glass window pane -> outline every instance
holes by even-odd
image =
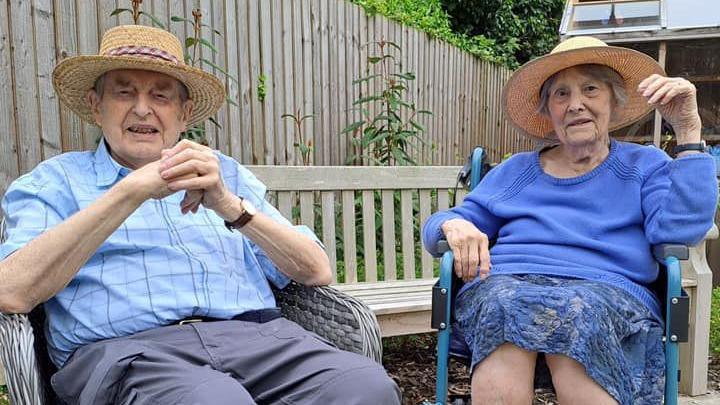
[[[612,7],[610,4],[603,4],[599,5],[578,5],[574,8],[573,15],[571,22],[571,30],[597,28],[606,26],[610,18]]]
[[[658,26],[660,25],[660,0],[647,0],[643,1],[598,4],[588,3],[578,3],[574,5],[573,12],[569,29],[574,30],[599,29],[612,29],[616,28]]]
[[[666,0],[667,24],[668,29],[700,27],[716,27],[720,21],[720,1],[714,0]]]
[[[643,26],[656,25],[660,24],[660,6],[658,1],[647,1],[643,2],[619,3],[614,5],[615,18],[618,26]]]

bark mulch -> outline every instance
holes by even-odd
[[[417,405],[426,400],[433,401],[435,396],[435,363],[436,359],[435,352],[436,338],[434,334],[419,334],[385,339],[383,359],[384,366],[403,392],[403,405]],[[449,394],[465,395],[470,393],[470,379],[467,367],[451,359],[449,371]],[[720,392],[720,355],[716,355],[709,360],[709,381],[708,388],[712,391]],[[551,389],[537,389],[533,405],[558,405],[554,393]]]

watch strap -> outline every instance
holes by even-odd
[[[231,231],[234,229],[240,229],[250,221],[254,216],[241,204],[243,211],[237,219],[231,222],[229,221],[225,221],[225,225],[227,229]]]
[[[677,154],[686,151],[697,151],[704,152],[706,146],[704,142],[700,142],[702,143],[690,143],[680,144],[673,147],[673,153]]]

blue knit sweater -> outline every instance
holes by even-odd
[[[491,250],[491,274],[541,274],[606,282],[626,290],[646,305],[660,319],[660,309],[657,298],[645,287],[657,278],[658,268],[652,256],[651,245],[672,242],[692,245],[698,243],[712,226],[718,194],[714,160],[708,154],[694,154],[673,160],[658,148],[612,141],[609,154],[605,161],[590,172],[575,178],[554,178],[541,169],[538,151],[516,154],[488,173],[477,188],[457,207],[433,214],[424,225],[423,240],[427,250],[437,257],[436,242],[443,237],[441,226],[448,219],[463,218],[471,222],[492,239],[498,239]]]

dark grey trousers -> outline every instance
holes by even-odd
[[[279,318],[266,323],[237,321],[205,322],[163,327],[124,337],[92,343],[77,350],[64,367],[52,377],[52,385],[59,397],[70,405],[111,404],[163,405],[168,404],[211,404],[215,405],[266,404],[374,404],[400,404],[400,391],[381,366],[366,357],[343,351],[289,320]]]

